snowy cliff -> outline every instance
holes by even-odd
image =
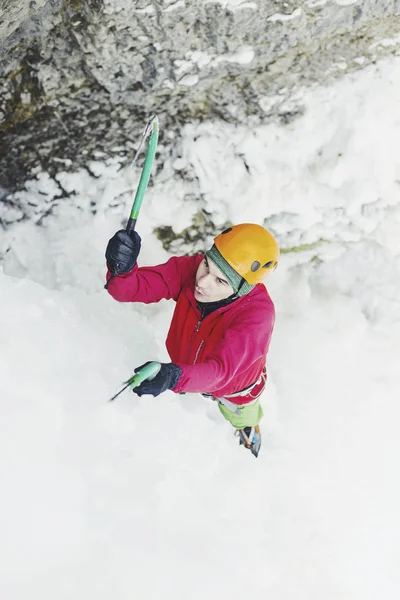
[[[400,22],[400,2],[391,0],[257,0],[253,1],[235,0],[138,0],[130,2],[123,0],[58,0],[31,2],[4,2],[1,10],[0,41],[0,90],[1,150],[4,155],[0,169],[0,191],[3,197],[22,187],[38,167],[54,175],[67,165],[71,171],[84,166],[101,152],[108,156],[119,151],[127,160],[133,155],[136,138],[150,112],[157,112],[163,123],[162,145],[157,159],[160,168],[175,148],[180,126],[188,120],[220,120],[243,125],[274,121],[288,123],[304,111],[303,93],[305,89],[332,81],[397,51]]]

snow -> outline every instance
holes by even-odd
[[[167,13],[170,12],[171,12],[179,8],[185,8],[185,2],[182,0],[180,0],[176,2],[172,4],[171,4],[163,10]]]
[[[0,596],[6,600],[45,599],[218,598],[266,597],[276,600],[397,600],[400,593],[399,373],[400,343],[400,210],[399,197],[400,159],[398,154],[400,77],[399,60],[394,58],[345,78],[333,87],[304,94],[305,114],[287,126],[268,125],[254,129],[190,122],[181,130],[180,156],[172,156],[147,192],[137,227],[143,240],[140,264],[163,262],[168,256],[152,233],[154,226],[170,224],[178,231],[189,225],[200,195],[216,223],[266,220],[286,249],[296,245],[298,251],[286,253],[268,285],[278,313],[269,358],[269,382],[264,396],[263,445],[258,460],[241,447],[213,403],[195,395],[138,398],[128,391],[111,404],[106,401],[137,366],[148,360],[167,360],[164,341],[174,305],[165,301],[151,306],[117,304],[104,290],[104,246],[128,212],[138,180],[138,169],[120,168],[120,157],[92,163],[91,172],[61,173],[57,179],[67,191],[75,192],[74,203],[56,201],[57,184],[40,172],[21,198],[31,210],[31,219],[1,232],[0,251],[4,258],[0,275],[0,374],[1,378],[0,473],[2,484],[0,519]],[[34,225],[44,207],[54,207],[39,227]]]
[[[187,86],[189,87],[194,86],[198,83],[199,79],[198,75],[184,75],[181,79],[177,80],[179,85]]]
[[[327,0],[309,0],[305,2],[305,5],[310,8],[315,8],[323,6],[329,1]]]
[[[135,8],[135,12],[143,14],[153,14],[155,11],[154,6],[153,6],[150,4],[142,8]]]
[[[203,0],[204,4],[218,4],[230,11],[233,12],[246,9],[254,10],[258,10],[258,2],[247,2],[244,0]]]
[[[334,1],[337,5],[342,7],[349,6],[350,6],[360,1],[358,0],[334,0]]]
[[[234,63],[242,64],[246,64],[251,63],[254,57],[255,53],[253,48],[249,46],[245,45],[241,47],[235,52],[231,53],[227,53],[216,58],[213,64],[217,64],[224,61]]]
[[[400,42],[400,36],[396,36],[395,38],[390,38],[392,39],[386,38],[382,39],[374,43],[369,46],[369,50],[372,50],[380,46],[385,47],[397,46]]]
[[[301,8],[297,8],[290,14],[284,14],[276,13],[267,18],[267,21],[274,22],[282,22],[292,20],[297,18],[301,16],[303,12]]]
[[[240,64],[244,65],[250,63],[254,59],[255,53],[252,47],[244,45],[235,52],[226,52],[218,56],[214,55],[212,56],[204,52],[198,51],[192,51],[185,53],[185,60],[178,59],[174,61],[174,74],[179,85],[190,86],[195,86],[199,81],[199,76],[195,73],[190,74],[190,71],[195,70],[199,72],[206,67],[216,68],[222,62],[227,62]],[[174,87],[169,80],[163,82],[163,87]]]

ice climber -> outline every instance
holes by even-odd
[[[227,228],[215,238],[213,246],[204,254],[171,258],[164,264],[148,267],[137,267],[137,261],[142,241],[136,230],[130,235],[124,230],[119,231],[109,240],[106,251],[108,291],[118,302],[132,302],[153,303],[165,299],[173,299],[176,304],[166,341],[166,347],[172,362],[162,364],[158,375],[152,380],[146,380],[132,390],[138,395],[150,394],[156,396],[169,389],[177,393],[198,393],[217,402],[221,413],[235,428],[240,442],[257,457],[261,444],[260,423],[263,413],[259,400],[266,383],[266,357],[274,324],[275,312],[273,303],[262,281],[278,266],[279,246],[273,236],[261,225],[244,223]]]

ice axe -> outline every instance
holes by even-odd
[[[149,181],[151,170],[155,155],[158,140],[159,124],[157,115],[152,115],[147,123],[143,133],[141,142],[133,160],[132,164],[135,162],[141,147],[144,140],[149,136],[148,144],[145,159],[136,193],[128,222],[126,228],[127,233],[130,234],[134,231],[145,192]]]
[[[154,379],[159,372],[161,368],[161,364],[158,362],[150,362],[144,366],[139,370],[131,377],[128,380],[124,381],[119,389],[116,393],[109,401],[110,402],[116,399],[123,391],[129,387],[134,388],[138,386],[145,380],[150,380]]]
[[[148,184],[158,141],[159,123],[157,115],[152,115],[148,121],[145,127],[140,144],[131,165],[135,163],[144,140],[149,137],[144,164],[143,165],[139,182],[128,221],[126,228],[126,230],[129,235],[135,230],[137,220],[142,204],[145,192]],[[107,289],[109,284],[117,275],[112,275],[104,287]]]

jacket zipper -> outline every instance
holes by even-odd
[[[201,340],[200,344],[196,352],[196,354],[194,360],[193,365],[196,363],[198,356],[204,342],[204,340]]]
[[[194,333],[193,333],[191,341],[189,347],[187,355],[187,362],[189,362],[190,353],[192,348],[195,337],[197,332],[199,331],[202,319],[203,318],[200,318],[197,323],[194,329]],[[196,362],[199,350],[201,349],[199,347],[196,353],[195,360],[194,362]],[[201,342],[200,346],[201,348],[201,346],[203,342]]]
[[[190,351],[192,347],[196,333],[198,333],[199,329],[200,329],[201,323],[204,318],[205,317],[201,316],[197,323],[195,327],[194,334],[192,337],[192,340],[189,349],[187,359],[189,359],[190,353]],[[195,356],[194,360],[192,364],[194,365],[196,362],[201,349],[204,343],[204,339],[203,341],[202,339],[197,350]]]

